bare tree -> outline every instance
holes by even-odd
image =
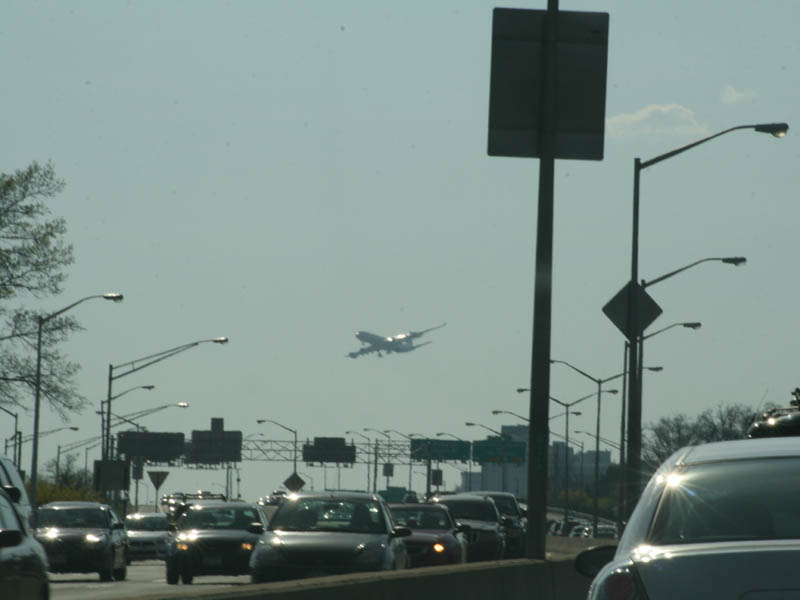
[[[74,262],[73,247],[65,242],[66,224],[64,219],[52,217],[46,201],[63,190],[64,182],[56,177],[52,164],[41,165],[35,162],[26,168],[10,174],[0,174],[0,317],[5,323],[5,330],[0,332],[0,404],[27,407],[31,401],[35,372],[35,344],[38,314],[23,305],[32,298],[39,299],[59,294],[66,276],[66,268]],[[43,398],[64,417],[67,412],[79,410],[85,405],[85,399],[78,394],[73,378],[80,366],[67,360],[55,346],[80,327],[75,318],[66,317],[50,320],[43,332],[41,389]]]

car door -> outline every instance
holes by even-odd
[[[3,494],[0,498],[0,530],[10,533],[17,532],[21,535],[21,540],[16,544],[0,548],[0,598],[38,598],[43,566],[28,532],[22,523],[9,498]]]
[[[108,512],[110,530],[109,534],[111,538],[114,554],[115,568],[120,568],[126,564],[127,560],[128,541],[127,536],[127,532],[122,521],[111,508]]]

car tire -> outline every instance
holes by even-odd
[[[124,581],[127,576],[127,562],[125,562],[122,567],[113,570],[113,577],[115,581]]]
[[[166,570],[166,580],[167,584],[172,585],[177,585],[179,581],[179,572],[173,567],[167,565]]]
[[[190,569],[186,568],[180,573],[181,581],[184,585],[188,585],[192,584],[194,576]]]
[[[101,568],[98,572],[100,581],[107,582],[113,580],[113,569],[114,559],[113,554],[109,554],[104,560]]]

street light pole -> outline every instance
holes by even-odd
[[[19,444],[18,413],[15,413],[7,409],[0,405],[0,409],[14,418],[14,438],[13,461],[18,470],[20,466],[20,459],[18,450]]]
[[[472,491],[472,475],[473,457],[472,450],[473,446],[471,441],[469,442],[451,433],[443,432],[436,433],[437,438],[446,435],[455,439],[455,440],[469,443],[470,451],[468,465],[468,476],[467,491]],[[430,470],[430,460],[428,460],[428,470]]]
[[[638,273],[639,226],[640,175],[641,171],[662,161],[668,159],[715,138],[733,131],[743,129],[752,129],[757,132],[768,133],[776,137],[784,137],[790,127],[785,123],[767,123],[735,126],[668,152],[646,161],[639,158],[634,159],[631,262],[631,276],[628,287],[627,318],[627,336],[630,346],[628,356],[628,429],[627,458],[625,472],[625,507],[626,515],[630,513],[642,487],[641,466],[642,409],[641,389],[638,380],[639,370],[638,341],[642,334],[634,329],[639,321],[635,295],[639,280]]]
[[[116,365],[109,364],[106,406],[106,429],[102,455],[104,460],[111,460],[111,435],[110,431],[111,409],[111,403],[114,398],[112,394],[112,385],[114,380],[124,377],[203,343],[209,343],[225,344],[229,341],[227,337],[218,337],[218,338],[199,340],[130,361]],[[115,375],[114,370],[126,368],[125,372]]]
[[[501,441],[501,488],[504,493],[506,490],[506,461],[507,463],[506,441],[507,435],[501,432],[484,425],[480,423],[466,422],[465,426],[478,426],[498,435]]]
[[[34,423],[32,457],[30,479],[30,498],[31,506],[35,509],[36,505],[38,470],[38,446],[40,411],[41,379],[41,352],[43,328],[45,323],[82,303],[91,299],[104,299],[118,302],[123,300],[123,295],[118,293],[108,293],[104,294],[87,296],[53,313],[37,317],[36,369],[35,374],[34,417]]]
[[[409,441],[409,464],[408,487],[408,491],[411,491],[412,487],[412,468],[413,470],[411,451],[410,447],[410,443],[414,436],[422,437],[418,434],[414,434],[414,433],[407,435],[400,432],[396,430],[390,429],[385,431],[386,434],[393,432],[401,436]]]
[[[383,431],[372,428],[363,428],[363,431],[370,431],[381,435],[387,438],[387,451],[386,453],[387,459],[391,459],[391,446],[390,448],[391,440],[390,435]],[[377,477],[378,455],[378,441],[376,437],[375,456],[375,470],[374,474],[373,487],[377,489]],[[387,473],[386,478],[386,487],[388,492],[390,477]]]
[[[367,477],[366,492],[370,492],[370,478],[371,456],[372,452],[371,443],[371,439],[363,434],[359,432],[355,431],[346,431],[345,434],[348,435],[358,435],[363,438],[367,441]]]
[[[269,422],[274,424],[288,431],[293,434],[294,438],[293,445],[293,473],[296,474],[297,472],[296,468],[297,466],[297,430],[288,427],[278,422],[271,419],[259,419],[256,421],[258,424],[262,424],[265,422]]]

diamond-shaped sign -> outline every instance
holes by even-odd
[[[305,484],[305,481],[294,471],[282,484],[291,492],[296,492],[301,490]]]
[[[661,308],[639,283],[629,281],[602,309],[606,315],[628,340],[632,340],[639,336],[662,312]],[[632,329],[628,327],[628,303],[632,285],[632,290],[635,312]]]

